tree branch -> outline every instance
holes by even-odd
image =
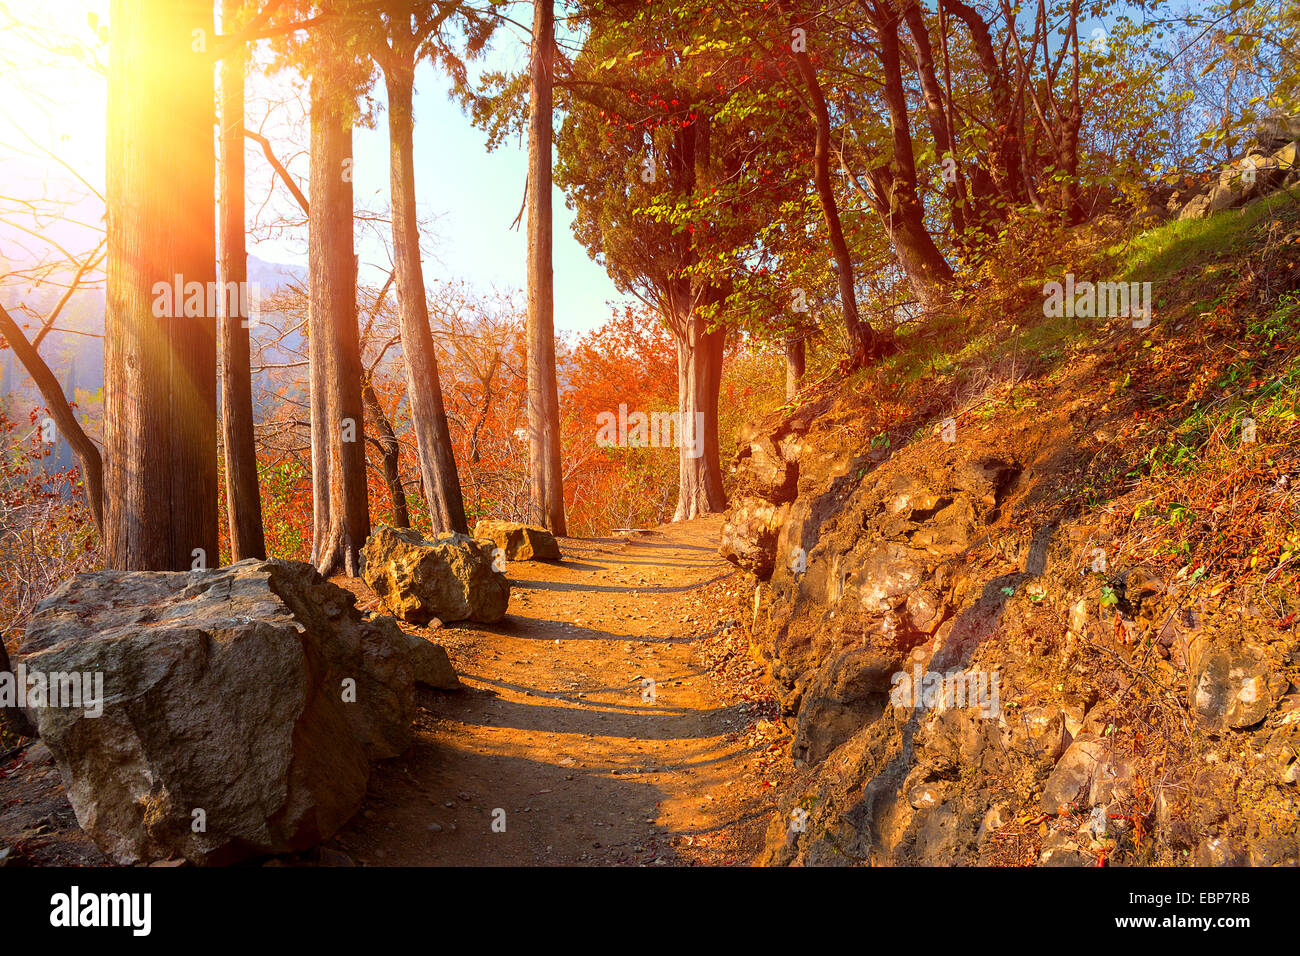
[[[72,411],[54,374],[25,336],[5,308],[0,305],[0,335],[7,339],[13,351],[37,385],[58,429],[80,460],[83,475],[86,498],[97,530],[102,534],[103,467],[100,452],[85,433]]]

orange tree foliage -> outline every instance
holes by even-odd
[[[649,527],[671,520],[677,493],[678,450],[674,448],[598,446],[596,436],[600,413],[620,414],[620,404],[629,412],[675,412],[677,407],[677,367],[674,341],[657,316],[647,310],[626,307],[600,327],[578,338],[568,353],[571,372],[562,403],[563,455],[566,502],[573,534],[604,533],[618,527]],[[734,454],[736,430],[743,421],[782,401],[785,365],[775,354],[754,351],[746,340],[730,340],[725,353],[719,405],[721,457],[724,463]]]
[[[36,603],[70,575],[99,567],[98,539],[86,503],[79,467],[72,466],[62,470],[47,469],[56,446],[42,439],[42,424],[48,414],[44,408],[32,408],[28,423],[20,424],[7,417],[5,401],[0,401],[0,640],[12,645],[17,640]]]
[[[562,465],[571,534],[607,534],[612,528],[652,526],[671,519],[677,485],[678,454],[676,448],[602,447],[596,441],[600,413],[618,414],[621,403],[631,412],[674,412],[677,404],[676,353],[671,337],[654,312],[626,306],[603,325],[557,346],[561,390]],[[516,295],[480,296],[459,285],[434,290],[431,312],[452,438],[470,524],[481,518],[523,519],[527,512],[528,489],[524,359],[524,310]],[[268,386],[259,437],[259,472],[269,554],[305,561],[311,542],[311,478],[304,371],[297,367]],[[375,363],[372,378],[376,399],[400,441],[399,467],[413,527],[428,528],[399,357],[382,304],[362,339],[366,366]],[[753,350],[745,339],[729,342],[722,383],[721,432],[724,462],[734,451],[734,434],[740,423],[781,400],[784,370],[778,355]],[[393,514],[372,416],[367,415],[366,430],[371,507],[375,523],[391,522]],[[225,518],[223,514],[223,556],[228,557]]]

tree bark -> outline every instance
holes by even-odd
[[[217,558],[216,353],[215,303],[206,300],[188,316],[185,301],[155,306],[155,283],[199,283],[205,291],[214,290],[216,274],[213,129],[215,116],[212,60],[194,49],[198,37],[213,37],[213,4],[202,0],[112,0],[113,39],[109,53],[106,185],[107,231],[107,291],[105,329],[105,557],[108,567],[126,570],[182,570],[211,565]]]
[[[946,108],[944,94],[935,69],[930,35],[918,0],[903,0],[902,12],[912,38],[917,71],[928,122],[940,162],[946,157],[952,158],[953,177],[943,176],[944,186],[954,230],[959,242],[963,241],[966,232],[965,209],[968,202],[964,171],[956,160],[956,148],[951,119]]]
[[[727,500],[723,489],[718,436],[718,409],[725,331],[720,329],[708,332],[706,321],[693,314],[670,316],[669,325],[673,329],[677,347],[680,427],[679,432],[679,495],[673,521],[688,520],[704,514],[725,509]]]
[[[87,504],[97,531],[103,534],[103,470],[100,452],[81,427],[70,407],[61,387],[52,371],[40,356],[38,350],[30,344],[8,312],[0,305],[0,335],[8,341],[16,356],[35,382],[59,431],[77,456],[81,467]]]
[[[833,256],[835,260],[840,299],[851,350],[850,359],[855,366],[864,365],[881,352],[886,337],[878,335],[859,315],[856,298],[852,258],[843,234],[835,196],[829,173],[830,153],[830,121],[828,108],[815,70],[807,53],[801,51],[794,54],[803,83],[812,103],[816,133],[814,157],[814,183],[827,225]]]
[[[1083,113],[1080,97],[1080,70],[1078,25],[1080,10],[1080,0],[1072,0],[1069,10],[1070,17],[1068,35],[1069,51],[1071,62],[1070,100],[1062,125],[1058,163],[1065,174],[1062,204],[1066,222],[1070,225],[1076,225],[1084,221],[1086,217],[1080,201],[1078,173],[1079,142]]]
[[[266,557],[257,469],[252,402],[248,316],[230,308],[230,295],[220,296],[219,325],[221,356],[221,421],[226,470],[226,499],[232,561]],[[244,90],[246,47],[240,42],[226,54],[220,65],[221,105],[219,212],[220,224],[220,277],[225,289],[241,289],[234,299],[238,304],[249,300],[242,292],[248,282],[245,227]],[[236,26],[242,0],[222,0],[222,30],[229,35]]]
[[[414,430],[424,486],[429,497],[430,522],[435,532],[453,531],[468,532],[460,483],[453,453],[429,321],[420,252],[414,181],[412,100],[414,67],[410,62],[390,62],[385,65],[390,137],[390,180],[394,247],[403,355]]]
[[[531,520],[560,536],[566,533],[560,442],[559,407],[553,321],[554,302],[552,256],[552,68],[554,39],[553,0],[534,0],[533,48],[530,85],[528,251],[527,389],[528,399],[530,495]]]
[[[988,82],[995,123],[1002,135],[993,143],[987,170],[979,170],[977,175],[972,175],[974,195],[984,225],[1006,217],[1002,207],[995,201],[999,196],[1008,203],[1018,203],[1027,198],[1033,198],[1021,160],[1023,135],[1019,106],[999,62],[988,23],[975,9],[960,0],[940,0],[943,11],[952,14],[965,23],[970,34],[975,55]],[[1010,21],[1013,32],[1015,18],[1013,14]]]
[[[356,261],[354,253],[351,128],[324,75],[313,77],[311,116],[312,161],[310,179],[309,258],[309,316],[312,398],[313,467],[320,460],[328,463],[323,481],[313,474],[313,501],[318,517],[323,511],[325,521],[314,528],[313,559],[322,576],[342,571],[353,576],[360,574],[360,551],[370,531],[364,448],[364,413],[356,304]]]
[[[372,385],[368,381],[363,388],[362,396],[379,436],[375,443],[380,450],[383,475],[392,505],[392,526],[399,528],[410,528],[409,511],[400,474],[400,445],[390,422],[379,401]]]
[[[317,215],[309,215],[308,361],[310,432],[313,516],[313,533],[310,563],[319,568],[326,555],[331,512],[330,488],[331,484],[330,425],[329,394],[332,331],[327,307],[321,297],[330,290],[326,266],[318,260],[323,211],[317,206]],[[330,159],[323,152],[327,141],[323,125],[323,108],[317,105],[317,91],[313,90],[310,121],[311,161],[309,187],[313,192],[318,171],[322,173]],[[322,196],[312,195],[311,204],[322,202]]]
[[[889,235],[896,256],[918,301],[927,308],[935,304],[941,287],[952,280],[952,273],[925,226],[923,206],[918,195],[911,129],[902,74],[897,22],[890,11],[873,4],[884,80],[882,92],[889,114],[893,146],[891,162],[869,171],[868,176],[874,195],[873,204]]]

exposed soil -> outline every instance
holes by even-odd
[[[562,540],[563,562],[511,564],[506,570],[512,586],[509,614],[499,625],[441,627],[429,635],[446,646],[466,689],[447,693],[421,690],[414,744],[402,757],[375,766],[364,808],[324,849],[284,863],[312,862],[375,865],[746,865],[755,858],[788,766],[788,732],[770,719],[777,714],[737,619],[741,575],[716,552],[721,515],[616,538]],[[15,846],[18,864],[103,864],[106,860],[77,827],[53,767],[12,757],[12,777],[0,780],[0,847]],[[374,598],[360,579],[338,580],[358,594],[361,607],[374,607]]]
[[[362,813],[330,844],[365,864],[746,864],[755,856],[773,804],[748,764],[785,734],[768,720],[776,708],[744,687],[710,676],[707,660],[739,590],[739,573],[716,554],[720,516],[620,538],[562,540],[562,563],[511,563],[510,613],[499,626],[439,628],[433,636],[447,648],[467,689],[456,693],[427,693],[408,754],[377,767]]]

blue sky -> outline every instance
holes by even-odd
[[[526,275],[524,219],[516,229],[511,228],[523,200],[527,161],[527,143],[510,140],[489,154],[484,133],[474,128],[457,103],[447,97],[447,81],[426,64],[417,72],[415,135],[416,188],[420,217],[436,218],[435,243],[425,258],[426,282],[460,278],[484,290],[493,287],[525,289]],[[555,292],[555,323],[558,330],[581,331],[597,327],[611,315],[607,301],[621,298],[603,269],[591,260],[571,232],[572,212],[565,207],[562,191],[553,188],[553,253]],[[381,114],[375,128],[354,131],[354,184],[357,203],[375,207],[388,202],[388,149],[386,116]],[[287,244],[263,243],[251,250],[261,258],[276,261],[300,261],[302,241]],[[358,247],[364,265],[384,262],[383,250],[361,237]],[[520,46],[514,38],[502,37],[501,45]],[[382,84],[377,91],[377,101],[383,103]],[[383,281],[372,271],[368,281]]]
[[[418,71],[415,105],[416,190],[420,217],[435,220],[435,241],[424,258],[427,283],[460,279],[483,291],[526,287],[524,228],[510,229],[521,205],[526,174],[526,143],[511,140],[489,155],[483,134],[447,95],[447,81],[426,64]],[[70,55],[54,54],[10,33],[5,39],[4,57],[20,67],[0,72],[0,176],[9,192],[24,196],[81,197],[74,212],[83,222],[98,223],[103,208],[58,160],[64,161],[98,191],[104,189],[104,79]],[[596,327],[610,316],[609,300],[621,298],[604,272],[571,235],[571,216],[558,189],[554,191],[555,324],[558,331],[577,332]],[[18,21],[34,24],[46,43],[97,45],[86,15],[107,19],[107,0],[58,0],[55,10],[42,0],[4,0],[3,5]],[[289,132],[299,110],[289,75],[250,78],[248,124],[260,123],[267,100],[287,100],[290,106],[276,113],[284,120],[265,129],[304,187],[308,165],[305,122]],[[388,157],[386,118],[381,110],[375,129],[357,129],[354,137],[356,202],[376,211],[388,205]],[[305,266],[305,229],[298,233],[250,244],[249,252],[267,261]],[[499,32],[488,60],[476,68],[515,68],[527,60],[525,37],[510,27]],[[248,143],[249,220],[258,212],[270,172],[258,148]],[[358,238],[364,281],[383,281],[376,267],[386,260],[382,246],[361,232]],[[93,246],[93,232],[57,224],[45,233],[77,254]],[[5,254],[34,247],[33,240],[0,235]],[[297,212],[286,191],[279,185],[272,211]],[[520,3],[514,15],[528,14],[531,7]],[[383,105],[382,81],[374,94]]]

